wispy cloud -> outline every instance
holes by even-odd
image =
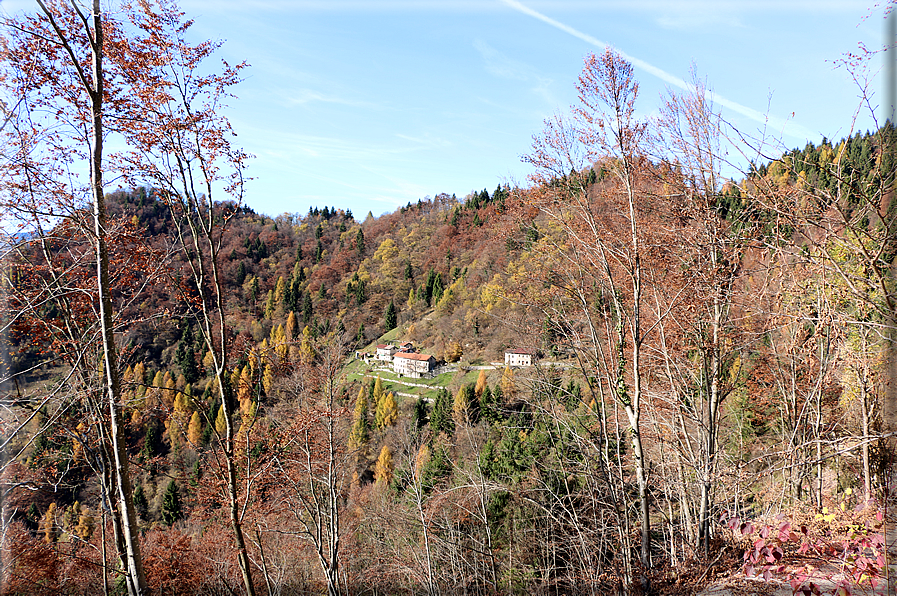
[[[371,105],[367,102],[359,101],[332,95],[328,95],[315,91],[307,89],[297,89],[288,92],[286,99],[289,104],[300,105],[308,104],[313,102],[330,103],[355,107],[361,107]]]
[[[475,49],[479,52],[484,61],[486,70],[496,76],[504,79],[521,81],[527,83],[532,83],[531,91],[550,103],[556,103],[550,92],[550,87],[552,79],[542,76],[529,65],[511,58],[481,40],[475,40],[473,44]]]
[[[694,88],[681,78],[634,56],[632,56],[608,43],[549,17],[520,3],[516,0],[499,0],[501,2],[517,11],[537,19],[553,27],[571,35],[599,48],[612,48],[637,68],[675,87],[685,90],[690,90]],[[817,134],[789,120],[768,115],[715,93],[708,92],[712,100],[723,107],[757,122],[780,130],[792,137],[802,139],[815,138]]]

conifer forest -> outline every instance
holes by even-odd
[[[643,119],[634,66],[613,49],[584,56],[575,106],[546,120],[525,156],[529,180],[459,196],[438,193],[377,217],[327,205],[272,217],[255,211],[244,189],[250,158],[220,106],[235,102],[249,65],[221,62],[216,41],[194,41],[191,19],[171,0],[134,1],[108,13],[98,1],[38,0],[33,9],[2,20],[0,75],[8,92],[0,104],[0,255],[0,593],[12,595],[314,595],[695,594],[718,581],[758,594],[775,582],[795,594],[886,594],[894,591],[897,399],[894,395],[897,227],[894,193],[897,135],[890,121],[802,148],[775,152],[725,122],[698,74],[686,91],[668,91],[658,112]],[[844,68],[862,68],[862,55],[850,57]]]

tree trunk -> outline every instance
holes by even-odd
[[[92,68],[93,88],[87,90],[91,98],[92,132],[90,171],[97,269],[97,284],[102,340],[105,390],[110,416],[110,435],[114,460],[113,470],[117,487],[126,557],[127,581],[129,593],[138,596],[149,593],[144,573],[137,529],[136,517],[131,492],[127,446],[123,436],[121,420],[121,390],[118,366],[118,357],[115,343],[109,277],[109,261],[106,241],[107,231],[107,220],[102,176],[103,170],[103,21],[99,0],[93,0]],[[39,3],[45,13],[50,14],[44,5]]]

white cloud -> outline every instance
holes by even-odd
[[[516,0],[499,0],[503,3],[517,11],[528,15],[582,40],[589,44],[602,49],[611,47],[635,67],[657,78],[674,87],[685,90],[690,90],[691,86],[684,80],[678,76],[668,72],[645,61],[630,55],[610,44],[549,17],[522,4]],[[766,114],[717,94],[711,92],[711,99],[717,104],[763,125],[778,129],[795,138],[805,139],[816,138],[816,134],[788,119],[784,119]]]

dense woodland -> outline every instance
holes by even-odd
[[[2,176],[4,208],[20,226],[3,241],[2,501],[0,578],[3,594],[513,594],[693,593],[718,575],[774,573],[812,591],[807,562],[845,561],[845,590],[880,581],[885,567],[882,514],[891,458],[886,377],[893,296],[893,128],[887,123],[877,130],[774,155],[742,138],[751,166],[738,178],[723,178],[725,126],[696,77],[693,92],[669,93],[658,117],[644,122],[634,116],[638,90],[631,65],[613,51],[587,57],[577,87],[581,101],[533,136],[528,185],[428,197],[377,218],[330,205],[272,217],[254,212],[241,187],[246,160],[216,108],[239,80],[242,64],[207,77],[193,71],[217,46],[186,42],[189,25],[172,2],[129,7],[126,16],[80,15],[62,3],[4,24],[2,73],[22,102],[4,109]],[[452,368],[419,389],[357,357],[385,341],[408,341]],[[517,347],[539,352],[539,366],[514,369],[489,365]],[[128,150],[104,156],[96,131],[121,137]],[[59,163],[85,168],[80,186],[62,174]]]

